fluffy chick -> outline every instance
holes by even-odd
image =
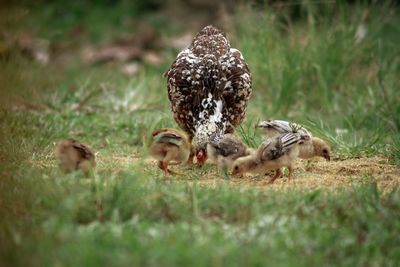
[[[218,165],[218,166],[224,168],[225,176],[228,177],[227,172],[228,169],[231,169],[233,162],[238,158],[246,156],[251,154],[252,150],[245,145],[238,137],[232,134],[226,134],[222,136],[222,138],[217,140],[212,138],[207,145],[207,152],[209,159]]]
[[[169,162],[173,161],[179,163],[187,162],[191,152],[191,145],[188,140],[186,136],[182,133],[174,129],[168,128],[163,128],[159,129],[155,129],[152,135],[150,146],[150,155],[159,161],[158,167],[164,171],[165,175],[172,174],[178,174],[168,169]]]
[[[270,138],[280,135],[284,133],[296,133],[300,135],[308,136],[309,139],[299,143],[299,157],[303,159],[310,159],[317,156],[322,157],[329,161],[331,152],[330,145],[322,139],[313,136],[310,131],[309,131],[301,125],[299,124],[281,120],[265,120],[267,121],[262,121],[257,124],[256,127],[262,129],[265,135]]]
[[[73,139],[68,139],[66,140],[62,140],[57,146],[55,150],[55,158],[59,161],[59,165],[62,171],[68,173],[81,169],[85,176],[89,176],[90,170],[96,166],[95,157],[91,150],[85,145]]]
[[[281,168],[286,166],[289,170],[288,179],[290,181],[292,177],[293,165],[299,153],[299,143],[308,139],[308,136],[291,133],[285,133],[270,139],[263,143],[258,149],[258,150],[248,156],[239,158],[233,163],[232,171],[232,175],[236,175],[245,173],[262,174],[269,170],[275,170],[275,175],[270,179],[268,183],[273,183],[276,179],[282,175]]]

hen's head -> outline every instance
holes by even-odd
[[[196,151],[196,156],[197,162],[199,165],[203,165],[206,162],[207,158],[207,150],[202,148]]]
[[[209,26],[205,26],[201,31],[199,31],[195,37],[195,39],[201,37],[199,36],[204,36],[219,35],[219,34],[226,38],[226,33],[221,30],[211,25],[207,25]]]
[[[207,55],[218,56],[218,57],[223,55],[229,51],[230,45],[225,33],[222,31],[210,25],[205,27],[199,32],[197,34],[192,41],[190,47],[189,47],[196,56],[203,56]],[[211,46],[215,46],[211,54],[208,48]]]
[[[207,159],[207,149],[206,149],[208,141],[209,138],[207,133],[203,127],[200,127],[200,128],[195,134],[194,138],[195,154],[197,161],[200,165],[204,164]]]

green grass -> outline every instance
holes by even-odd
[[[84,66],[79,57],[79,47],[86,44],[106,42],[133,30],[138,21],[148,21],[162,36],[174,36],[176,30],[185,27],[150,10],[158,1],[115,2],[101,1],[88,13],[89,4],[70,4],[63,6],[56,2],[45,1],[45,5],[12,6],[6,16],[1,16],[2,30],[30,31],[56,44],[66,44],[70,57],[65,65],[41,66],[14,49],[6,56],[0,55],[1,108],[0,113],[0,266],[314,266],[395,266],[400,260],[399,239],[400,193],[396,185],[384,195],[377,187],[377,173],[349,178],[348,185],[334,190],[303,188],[295,184],[276,189],[234,186],[218,175],[213,178],[216,186],[206,186],[201,180],[217,171],[213,166],[187,171],[185,176],[166,179],[156,167],[142,160],[146,155],[146,140],[154,127],[177,127],[169,111],[165,80],[162,75],[178,52],[165,45],[162,51],[167,60],[159,67],[144,65],[136,76],[128,77],[119,72],[119,64]],[[381,156],[398,165],[400,158],[400,64],[400,16],[397,8],[385,3],[379,6],[356,4],[312,4],[304,0],[293,5],[253,6],[242,5],[231,18],[233,27],[229,35],[232,45],[241,50],[253,73],[253,95],[249,103],[248,116],[238,132],[249,146],[257,147],[262,137],[253,127],[257,121],[270,118],[287,119],[301,123],[331,143],[336,158]],[[61,138],[75,138],[89,145],[95,152],[99,163],[94,179],[85,179],[79,173],[62,175],[53,157],[54,144]],[[361,22],[369,29],[364,39],[357,43],[354,36]],[[77,26],[86,28],[86,33],[74,39],[69,34]]]

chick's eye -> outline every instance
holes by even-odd
[[[323,149],[323,153],[325,153],[325,154],[329,152],[325,149]]]
[[[234,170],[238,171],[236,170],[239,170],[239,168],[240,167],[236,166],[235,165]]]

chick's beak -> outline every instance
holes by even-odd
[[[330,161],[331,158],[329,154],[325,154],[327,155],[324,155],[324,158],[328,161]]]

